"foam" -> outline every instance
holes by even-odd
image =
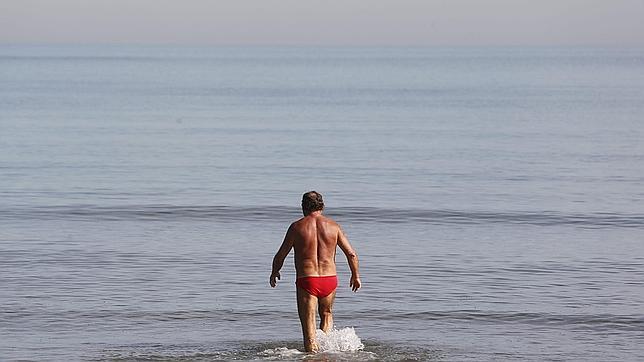
[[[354,327],[347,327],[340,329],[331,329],[327,335],[321,330],[316,330],[316,336],[317,342],[320,348],[319,352],[349,352],[363,350],[364,346],[360,339],[355,332]]]
[[[355,332],[354,327],[347,327],[339,329],[331,329],[328,334],[318,329],[316,332],[316,339],[319,346],[319,352],[352,352],[364,350],[364,346],[360,339]],[[264,350],[257,355],[270,360],[300,357],[307,354],[296,349],[292,349],[285,347],[279,347]]]
[[[259,356],[265,357],[270,360],[271,359],[278,359],[289,358],[305,354],[305,353],[300,351],[296,349],[290,349],[286,347],[280,347],[276,348],[268,349],[258,353]]]

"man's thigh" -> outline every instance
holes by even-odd
[[[297,290],[297,298],[298,312],[301,317],[306,314],[313,312],[314,313],[318,302],[317,298],[306,291],[298,287]]]
[[[333,291],[333,292],[326,296],[318,299],[319,308],[320,312],[327,311],[331,312],[332,310],[336,294],[336,291]]]

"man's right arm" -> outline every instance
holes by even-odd
[[[286,257],[290,252],[293,247],[293,225],[291,224],[285,236],[282,244],[273,259],[271,275],[269,279],[269,283],[272,287],[276,287],[276,280],[280,280],[280,271],[283,265],[284,261]]]
[[[344,253],[346,257],[352,274],[350,282],[350,286],[355,293],[361,286],[361,282],[359,274],[359,265],[358,258],[357,254],[349,242],[348,239],[342,230],[338,226],[338,245]]]

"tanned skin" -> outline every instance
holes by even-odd
[[[355,293],[361,286],[358,258],[356,253],[338,224],[330,218],[322,215],[322,210],[312,212],[303,209],[304,217],[291,224],[280,247],[273,260],[270,282],[271,287],[275,287],[277,282],[280,278],[280,271],[286,257],[292,248],[295,250],[295,265],[297,277],[316,276],[331,276],[336,275],[336,266],[335,262],[336,248],[339,246],[346,256],[351,271],[350,286]],[[319,348],[315,338],[315,313],[316,307],[320,317],[320,329],[326,333],[333,327],[333,321],[332,310],[336,292],[322,298],[318,298],[310,294],[305,290],[297,287],[297,300],[298,312],[302,328],[305,351],[310,352],[317,352]]]

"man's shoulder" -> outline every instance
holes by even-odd
[[[322,216],[321,220],[323,224],[323,228],[328,232],[336,232],[340,230],[340,226],[336,221],[331,218],[326,216]]]
[[[304,216],[301,218],[292,222],[289,227],[289,230],[297,230],[301,228],[306,221]]]
[[[333,225],[338,226],[340,225],[336,222],[336,221],[331,218],[327,216],[323,216],[325,221]]]
[[[290,226],[292,227],[302,223],[305,219],[305,217],[303,217],[301,218],[296,220],[292,222]]]
[[[330,226],[339,227],[339,225],[336,221],[331,218],[324,215],[320,215],[315,219],[311,219],[305,216],[291,223],[290,228],[297,228],[303,226],[308,223],[321,221],[325,223]]]

